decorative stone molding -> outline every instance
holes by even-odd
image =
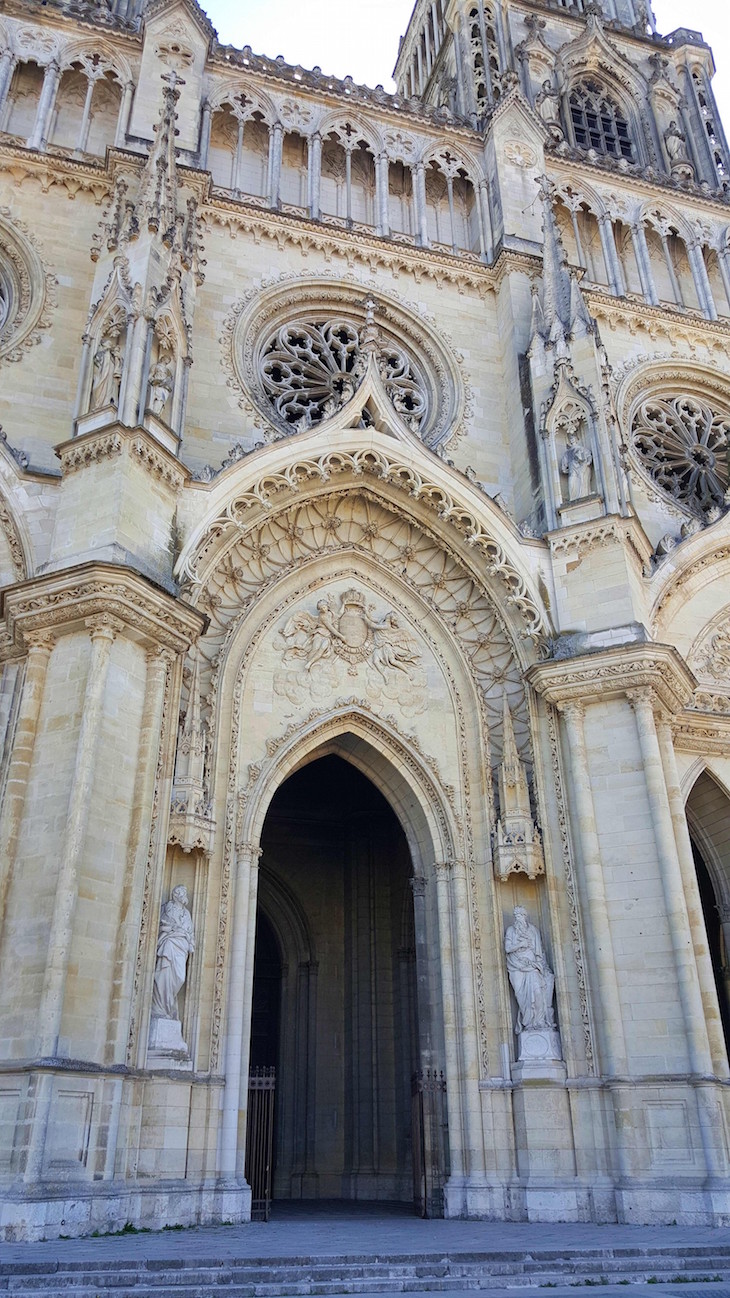
[[[575,556],[579,562],[589,553],[609,543],[625,545],[642,572],[651,561],[652,549],[638,521],[615,516],[602,519],[598,522],[592,521],[581,523],[549,533],[546,538],[553,556]]]
[[[265,440],[273,440],[303,427],[332,414],[355,393],[367,347],[383,357],[382,383],[402,418],[417,418],[414,428],[425,443],[433,448],[457,438],[467,414],[467,392],[458,358],[444,346],[443,332],[415,312],[380,294],[374,300],[368,288],[337,279],[322,277],[285,278],[257,287],[235,305],[225,320],[223,361],[230,387],[239,394],[239,404],[253,413],[256,408],[267,420],[261,430]],[[301,394],[294,424],[287,402],[287,375],[292,365],[299,376],[296,382]],[[317,403],[322,412],[313,411],[307,420],[302,383],[312,390],[306,405]],[[398,373],[388,357],[400,357]],[[314,365],[319,373],[319,388],[315,384]]]
[[[21,535],[10,507],[4,497],[0,493],[0,529],[7,544],[14,572],[18,580],[22,581],[30,575],[27,567],[24,547],[22,542]]]
[[[49,326],[56,301],[57,280],[42,261],[34,235],[5,207],[0,209],[0,362],[21,360],[28,349],[40,341],[42,331]]]
[[[622,695],[643,688],[651,690],[655,701],[673,715],[682,712],[692,699],[697,682],[674,646],[638,643],[557,662],[549,661],[533,665],[526,673],[526,679],[547,701],[562,709]]]
[[[467,506],[453,496],[442,486],[422,477],[418,471],[402,460],[392,459],[379,449],[370,448],[354,452],[329,452],[316,458],[293,461],[284,471],[267,473],[248,490],[235,497],[220,514],[210,521],[183,565],[182,577],[190,589],[202,584],[206,573],[226,539],[232,542],[240,532],[247,512],[252,511],[251,525],[258,511],[271,515],[273,498],[278,496],[285,507],[288,497],[297,495],[311,481],[344,483],[351,476],[356,484],[369,476],[387,482],[410,499],[418,501],[461,535],[473,551],[484,559],[488,574],[499,579],[506,591],[506,602],[516,608],[525,626],[524,635],[546,648],[548,629],[544,614],[531,593],[524,578],[510,561],[502,545]]]
[[[28,636],[40,631],[69,632],[85,624],[87,619],[99,616],[111,617],[124,627],[129,637],[144,643],[159,644],[177,653],[184,652],[205,627],[206,620],[203,614],[154,586],[143,577],[123,568],[91,562],[61,573],[52,573],[20,583],[4,592],[2,608],[8,633],[17,644],[22,644]]]
[[[61,464],[61,472],[64,477],[79,470],[101,461],[125,455],[143,467],[150,475],[163,481],[174,491],[179,491],[190,478],[190,471],[148,431],[141,428],[131,429],[117,423],[117,411],[110,407],[108,412],[109,422],[102,428],[80,433],[75,437],[57,446],[55,450]]]

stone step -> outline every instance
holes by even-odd
[[[623,1283],[672,1282],[679,1278],[684,1282],[730,1281],[730,1245],[713,1247],[650,1249],[615,1248],[566,1251],[444,1253],[387,1256],[359,1255],[216,1259],[188,1257],[129,1260],[111,1258],[72,1261],[0,1263],[0,1292],[16,1298],[38,1298],[42,1294],[68,1298],[96,1298],[109,1292],[115,1298],[275,1298],[313,1298],[317,1295],[477,1292],[489,1289],[518,1289],[556,1287],[569,1281],[571,1287]]]

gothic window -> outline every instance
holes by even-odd
[[[497,39],[494,15],[490,4],[483,4],[483,18],[484,30],[482,35],[482,19],[476,6],[469,11],[469,34],[475,81],[475,92],[478,112],[481,114],[487,111],[490,101],[498,99],[500,94],[499,78],[500,70]]]
[[[631,437],[633,449],[642,467],[654,484],[679,503],[699,514],[723,504],[724,494],[728,486],[728,450],[730,446],[730,417],[719,412],[698,396],[679,395],[664,397],[655,396],[642,401],[633,419]]]
[[[697,99],[718,178],[722,181],[727,178],[727,168],[722,147],[710,106],[704,83],[704,77],[702,71],[696,68],[692,73],[692,78],[697,94]]]
[[[13,291],[11,279],[6,267],[0,259],[0,342],[5,334],[9,332],[13,313]]]
[[[304,321],[278,328],[263,348],[261,363],[263,387],[280,421],[294,430],[310,427],[333,415],[354,395],[365,370],[365,357],[360,348],[361,327],[356,321],[341,319]],[[428,398],[424,381],[416,364],[394,339],[383,339],[379,359],[381,377],[394,406],[405,422],[416,431],[428,407]]]
[[[588,81],[572,90],[569,100],[570,112],[576,146],[587,150],[592,149],[599,153],[632,161],[634,157],[634,151],[629,132],[628,123],[621,110],[605,93],[597,83]]]

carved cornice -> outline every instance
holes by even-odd
[[[673,715],[682,712],[691,701],[697,682],[681,656],[673,646],[645,643],[628,645],[557,662],[553,660],[533,665],[526,673],[526,679],[537,692],[560,709],[620,696],[639,689],[651,690],[655,702]]]
[[[145,429],[141,427],[132,429],[117,423],[79,435],[57,446],[55,451],[61,463],[61,471],[63,477],[101,461],[126,454],[132,461],[141,465],[153,476],[162,480],[176,491],[182,488],[190,478],[190,471],[183,465]]]
[[[633,300],[627,297],[617,298],[606,291],[597,290],[584,285],[583,289],[591,313],[599,322],[604,321],[611,327],[618,325],[626,326],[632,334],[638,329],[646,331],[653,339],[663,336],[674,346],[681,340],[693,346],[692,334],[702,347],[720,348],[726,356],[730,331],[730,320],[710,320],[699,313],[689,313],[668,305],[652,306],[641,299]]]
[[[23,143],[15,144],[6,139],[0,146],[0,170],[10,174],[15,185],[20,185],[26,179],[36,180],[45,192],[55,185],[65,188],[69,199],[74,199],[79,192],[91,193],[96,204],[100,205],[111,196],[112,188],[111,175],[103,163],[95,164],[51,154],[28,150]]]
[[[177,653],[185,652],[204,630],[207,623],[206,616],[181,600],[156,587],[145,577],[120,567],[94,562],[23,582],[2,592],[1,609],[8,637],[9,656],[15,656],[28,640],[40,631],[70,632],[87,626],[87,620],[102,615],[122,623],[128,637],[142,644],[163,646]]]
[[[675,749],[705,756],[709,754],[727,757],[730,750],[730,712],[726,715],[699,713],[685,711],[672,729]]]
[[[547,535],[552,556],[564,556],[575,555],[579,561],[589,552],[611,541],[626,546],[641,570],[651,561],[652,547],[637,519],[610,516],[557,530]]]

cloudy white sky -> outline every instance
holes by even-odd
[[[405,30],[414,0],[332,0],[212,0],[200,0],[223,41],[240,47],[248,43],[255,52],[274,57],[281,54],[289,61],[310,68],[318,64],[324,72],[341,77],[350,74],[356,82],[393,88],[390,78],[397,53],[399,37]],[[713,48],[718,71],[714,87],[726,127],[730,128],[730,5],[727,0],[653,0],[659,30],[665,34],[682,25],[701,31]]]

